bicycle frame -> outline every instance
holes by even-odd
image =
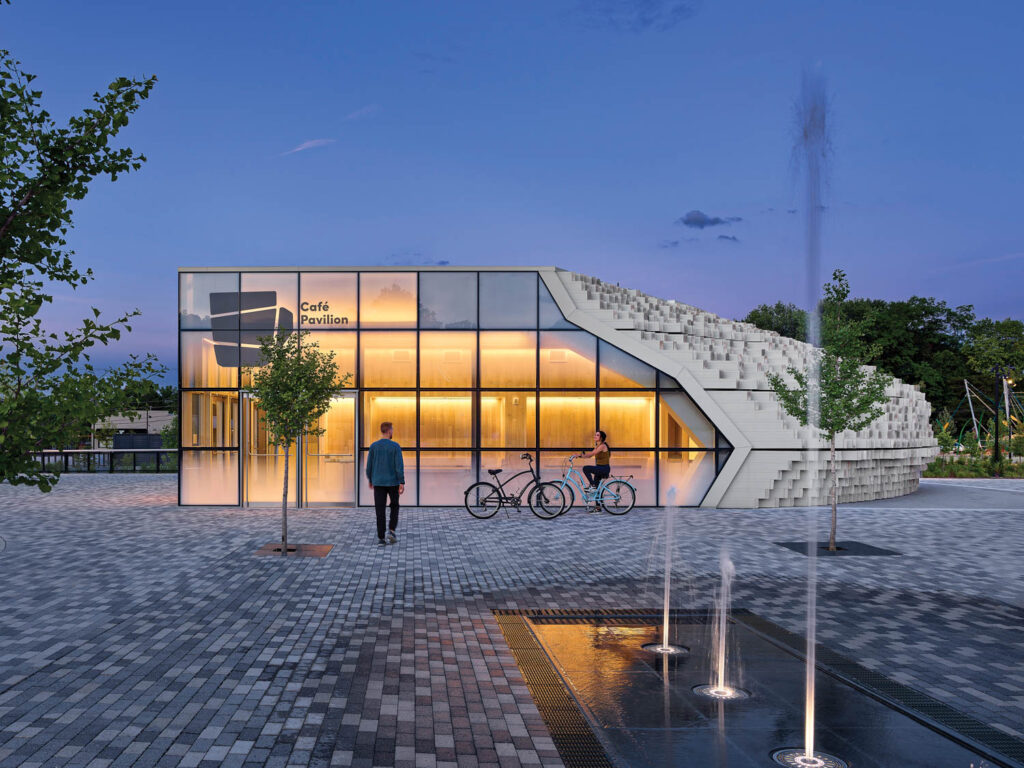
[[[635,493],[636,489],[628,479],[616,477],[611,475],[601,480],[596,488],[592,488],[580,471],[573,464],[574,459],[570,456],[568,469],[564,474],[559,487],[564,491],[567,485],[572,486],[568,493],[573,494],[569,498],[574,499],[573,488],[578,492],[581,499],[586,502],[600,502],[605,499],[605,492],[609,493],[609,498],[618,498],[618,495],[607,491],[606,484],[611,480],[617,480],[630,486]]]
[[[498,487],[503,503],[511,503],[516,506],[527,490],[537,479],[536,475],[532,469],[523,470],[507,478],[504,483],[500,480],[499,476],[495,475],[490,476]],[[522,475],[532,475],[532,480],[525,485],[519,494],[515,494],[507,493],[505,489],[505,483],[510,483]]]
[[[500,479],[500,475],[490,475],[492,481],[497,485],[502,503],[519,508],[524,498],[529,498],[529,489],[540,482],[539,474],[533,464],[532,460],[528,460],[529,464],[528,468],[506,478],[504,482]],[[505,485],[510,483],[523,475],[530,475],[531,479],[520,490],[518,494],[511,494],[506,492]]]

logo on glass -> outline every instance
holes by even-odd
[[[253,338],[253,343],[244,343],[238,348],[238,329],[254,331],[256,336],[267,335],[275,329],[279,332],[290,332],[294,327],[293,312],[277,304],[277,291],[244,291],[240,292],[214,292],[210,294],[211,324],[213,343],[217,365],[224,367],[252,366],[259,364],[259,346]]]

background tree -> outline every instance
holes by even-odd
[[[161,447],[165,449],[173,449],[179,447],[179,418],[176,413],[170,422],[160,429]]]
[[[950,425],[947,431],[958,433],[965,416],[955,412],[964,397],[964,379],[969,379],[989,392],[992,362],[980,369],[969,362],[972,348],[989,345],[998,348],[1015,348],[1024,332],[1019,321],[976,320],[973,305],[952,306],[936,298],[913,296],[906,300],[892,301],[864,298],[845,298],[841,312],[844,321],[857,323],[866,353],[863,361],[920,388],[936,411],[947,409],[959,423]],[[743,319],[764,329],[777,331],[792,338],[806,341],[803,329],[794,329],[798,322],[804,322],[806,314],[794,305],[776,301],[776,305],[760,304]],[[823,336],[829,335],[828,318],[823,317]],[[1003,358],[1014,357],[1004,353]]]
[[[76,288],[92,280],[92,270],[76,268],[65,238],[72,227],[71,202],[82,199],[97,176],[116,180],[119,175],[138,169],[145,158],[129,148],[116,148],[112,142],[153,88],[155,77],[138,80],[118,77],[104,93],[93,94],[94,104],[60,128],[40,104],[41,92],[32,88],[33,76],[24,72],[7,50],[0,50],[0,481],[33,485],[47,492],[58,479],[57,473],[33,460],[32,452],[72,444],[100,418],[131,410],[129,391],[133,383],[163,373],[153,357],[135,358],[104,372],[91,365],[89,350],[97,344],[108,345],[120,338],[137,311],[125,313],[111,322],[101,322],[98,308],[77,329],[55,333],[44,330],[39,314],[44,305],[53,301],[54,284]]]
[[[831,522],[828,547],[830,551],[836,551],[837,509],[837,492],[836,435],[847,430],[857,431],[864,428],[881,416],[888,398],[885,391],[893,379],[882,371],[863,366],[862,361],[872,350],[864,344],[860,325],[843,316],[843,305],[849,295],[849,285],[842,270],[835,270],[831,282],[824,286],[825,297],[822,303],[823,348],[815,348],[812,353],[816,359],[821,380],[815,380],[811,373],[815,366],[811,365],[802,370],[790,367],[787,372],[796,382],[796,388],[790,388],[782,377],[776,374],[769,374],[768,379],[784,410],[805,426],[811,423],[830,444],[830,480]]]
[[[965,348],[966,357],[972,373],[982,381],[993,379],[992,369],[1001,366],[1007,369],[1024,371],[1024,322],[1008,318],[1000,321],[983,318],[973,325],[969,332]]]
[[[889,301],[855,298],[844,301],[843,317],[858,324],[864,341],[870,353],[863,362],[877,367],[907,383],[919,386],[935,409],[954,409],[964,396],[963,380],[971,375],[964,349],[975,320],[973,306],[949,307],[946,302],[930,298],[914,296],[904,301]]]
[[[791,303],[785,303],[778,301],[774,305],[760,304],[752,310],[743,318],[742,322],[750,323],[764,330],[775,331],[784,336],[801,341],[806,341],[807,315],[806,311]]]
[[[160,384],[149,379],[143,379],[131,384],[128,388],[128,396],[133,406],[138,410],[164,410],[174,413],[178,411],[178,388],[170,384]]]
[[[284,476],[282,498],[282,555],[287,555],[287,523],[288,473],[290,450],[303,435],[321,435],[325,431],[315,424],[329,409],[332,397],[338,389],[347,386],[351,380],[351,372],[339,377],[334,352],[322,353],[317,344],[306,341],[299,343],[306,334],[295,332],[277,334],[260,338],[262,367],[246,367],[245,372],[251,376],[251,384],[248,389],[260,413],[260,420],[265,426],[272,442],[284,450]]]

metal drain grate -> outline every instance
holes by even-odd
[[[608,756],[586,721],[578,706],[526,624],[526,613],[503,610],[494,612],[497,621],[563,762],[569,768],[614,768]]]

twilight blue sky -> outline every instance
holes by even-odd
[[[72,244],[98,280],[75,295],[63,290],[53,319],[64,323],[95,303],[107,312],[139,306],[145,315],[117,352],[147,350],[174,361],[175,267],[191,265],[414,264],[555,264],[739,318],[760,301],[803,300],[800,200],[792,155],[794,104],[804,66],[821,66],[832,98],[834,155],[824,233],[824,268],[846,267],[855,295],[894,299],[916,294],[973,304],[980,315],[1024,317],[1024,2],[1003,2],[744,0],[557,0],[506,2],[315,0],[298,3],[228,0],[166,2],[19,0],[0,8],[0,42],[38,76],[48,109],[61,118],[87,105],[90,94],[118,75],[157,74],[160,83],[121,136],[150,159],[140,172],[113,183],[99,181],[78,208]],[[725,222],[702,227],[676,223],[692,210]]]

